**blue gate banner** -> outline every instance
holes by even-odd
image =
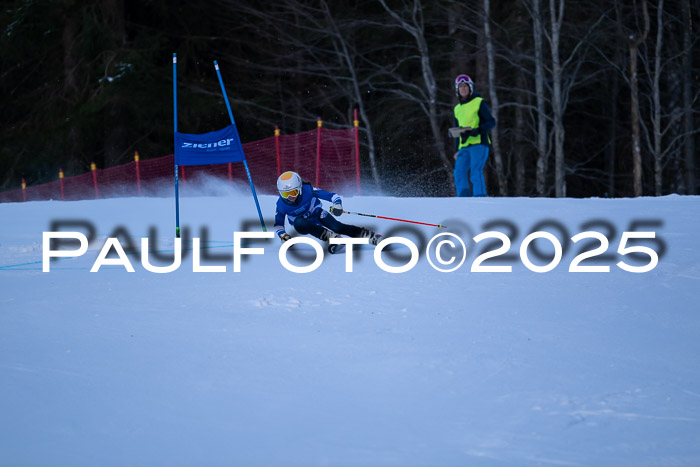
[[[220,130],[202,134],[190,134],[175,132],[175,164],[184,166],[191,165],[205,165],[244,161],[245,157],[235,125],[230,125]]]

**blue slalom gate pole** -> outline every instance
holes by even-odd
[[[173,81],[174,115],[174,136],[175,146],[177,143],[177,91],[176,68],[177,60],[176,53],[173,53]],[[180,238],[179,209],[179,179],[178,175],[179,169],[177,162],[175,162],[174,169],[175,191],[176,226],[176,238]]]
[[[250,185],[260,220],[263,232],[267,231],[262,215],[258,200],[252,179],[247,163],[243,149],[241,144],[240,151],[244,155],[243,162],[244,166]],[[214,65],[225,101],[232,125],[236,127],[234,118],[223,82],[217,61],[215,59]],[[239,137],[239,145],[240,143],[240,135]]]

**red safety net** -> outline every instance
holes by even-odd
[[[349,194],[360,194],[355,129],[336,130],[319,127],[315,130],[289,135],[283,135],[243,144],[247,162],[256,191],[260,193],[276,193],[276,179],[280,172],[291,170],[298,172],[304,180],[324,189]],[[162,195],[174,186],[174,158],[172,154],[167,156],[131,162],[123,165],[102,169],[96,169],[86,173],[61,179],[47,183],[0,193],[0,202],[17,202],[41,200],[76,200],[114,197]],[[201,194],[208,181],[214,178],[236,184],[249,184],[243,163],[211,165],[179,167],[180,194],[186,197],[188,184],[194,182],[198,188],[197,194]]]

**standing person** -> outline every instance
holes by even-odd
[[[455,80],[455,89],[459,102],[454,108],[455,126],[460,127],[471,127],[472,131],[464,131],[455,141],[455,158],[454,177],[457,196],[464,197],[474,196],[479,197],[487,196],[483,170],[489,155],[490,141],[488,132],[497,124],[488,106],[479,93],[473,91],[474,83],[468,75],[459,75]]]
[[[296,172],[288,171],[280,175],[277,181],[277,188],[280,195],[277,201],[275,216],[275,231],[283,243],[291,238],[285,229],[285,217],[299,234],[310,234],[319,239],[326,242],[331,238],[336,238],[342,235],[357,238],[368,238],[371,245],[377,245],[383,236],[364,228],[341,223],[331,215],[338,216],[343,214],[342,199],[338,194],[319,189],[304,181]],[[328,249],[329,253],[335,253],[341,245],[329,244]],[[321,200],[332,202],[329,212],[323,209]]]

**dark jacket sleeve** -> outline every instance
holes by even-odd
[[[478,133],[481,137],[481,142],[488,142],[487,133],[495,127],[496,123],[495,119],[491,113],[489,108],[485,101],[482,100],[479,109],[478,113],[479,117],[479,124]]]
[[[285,228],[285,220],[286,216],[285,212],[281,208],[281,202],[279,198],[276,204],[275,215],[275,222],[274,227],[278,236],[280,236],[285,233],[286,233]]]
[[[456,138],[454,138],[455,151],[456,153],[459,149],[460,139],[462,138],[458,137]],[[454,121],[454,127],[458,127],[459,125],[458,119],[455,116]]]

